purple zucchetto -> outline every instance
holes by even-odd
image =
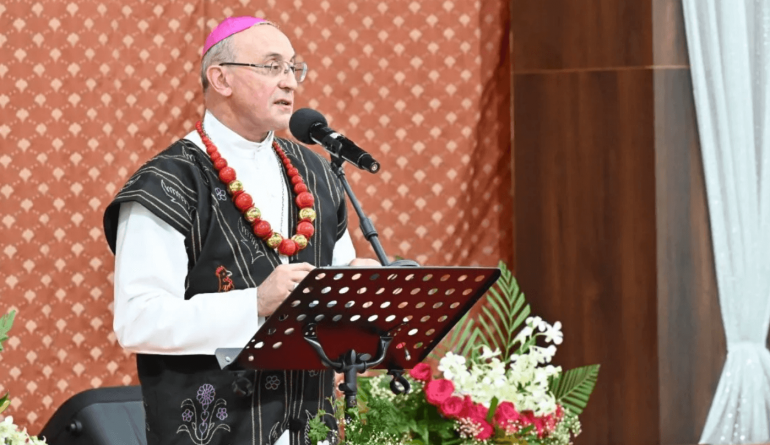
[[[221,22],[209,35],[206,40],[202,54],[203,57],[210,48],[224,39],[239,32],[243,31],[255,25],[262,23],[269,23],[268,21],[261,18],[246,16],[228,18]]]

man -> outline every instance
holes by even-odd
[[[295,87],[305,78],[306,66],[295,61],[296,54],[288,38],[271,23],[251,16],[226,19],[206,40],[201,68],[206,114],[195,130],[139,168],[105,211],[104,223],[107,240],[116,255],[114,329],[122,347],[137,354],[137,366],[145,404],[148,444],[305,444],[307,420],[321,408],[331,411],[327,398],[333,393],[333,372],[250,372],[247,376],[255,388],[249,396],[238,396],[232,391],[233,375],[220,370],[213,355],[218,347],[244,347],[261,324],[316,265],[380,265],[374,260],[357,259],[347,228],[347,217],[343,189],[324,158],[301,146],[275,137],[273,131],[287,128],[293,108]]]

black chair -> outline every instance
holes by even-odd
[[[140,386],[126,386],[124,387],[110,387],[88,390],[75,395],[66,401],[53,415],[39,435],[46,438],[46,442],[51,445],[146,445],[145,424],[145,414]]]

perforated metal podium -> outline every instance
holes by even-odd
[[[313,269],[242,349],[219,349],[216,354],[222,368],[233,370],[252,369],[275,370],[279,369],[310,370],[333,369],[346,375],[342,388],[350,406],[355,404],[356,374],[372,368],[384,368],[403,384],[402,373],[420,363],[462,317],[485,293],[499,277],[500,269],[476,267],[405,267],[369,268],[344,267]]]

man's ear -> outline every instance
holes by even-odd
[[[229,85],[224,67],[212,65],[207,68],[206,73],[209,83],[209,88],[214,90],[222,96],[229,97],[233,92],[231,86]]]

